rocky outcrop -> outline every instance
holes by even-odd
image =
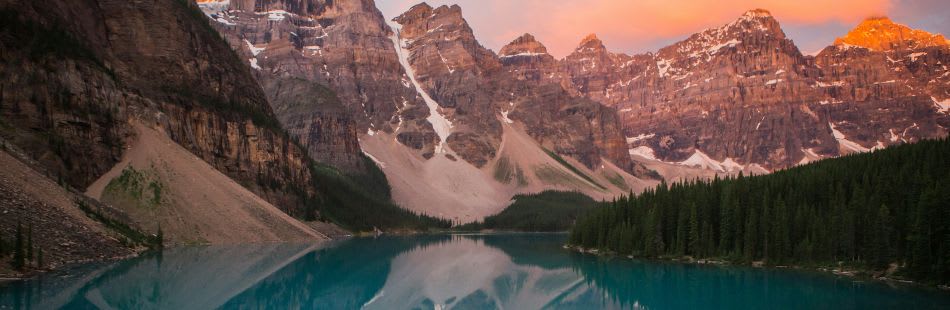
[[[57,1],[30,2],[2,1],[0,7],[4,15],[2,64],[3,68],[0,115],[4,124],[4,135],[25,148],[36,158],[75,187],[84,188],[119,161],[129,129],[129,119],[139,119],[162,128],[174,141],[263,198],[296,216],[304,214],[305,202],[314,192],[310,185],[309,158],[281,129],[263,93],[247,67],[209,26],[197,7],[186,1],[164,0],[145,3],[100,0],[91,2]]]

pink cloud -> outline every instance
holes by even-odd
[[[720,26],[734,20],[747,10],[755,8],[766,8],[784,25],[806,25],[830,23],[855,24],[868,16],[885,15],[892,9],[892,0],[767,0],[763,1],[739,0],[591,0],[580,1],[543,0],[428,0],[429,5],[459,4],[480,41],[488,47],[496,50],[519,35],[526,32],[534,34],[557,58],[570,53],[582,37],[589,33],[596,33],[610,49],[618,51],[635,52],[650,50],[656,42],[677,40],[707,28]],[[408,0],[378,0],[381,8],[388,17],[393,17],[419,1]]]

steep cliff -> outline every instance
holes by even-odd
[[[311,157],[351,172],[362,172],[366,170],[360,158],[357,137],[369,131],[393,132],[403,144],[426,153],[432,153],[439,139],[426,119],[430,112],[409,82],[391,41],[391,32],[372,1],[355,0],[335,1],[316,0],[294,1],[249,1],[199,1],[199,5],[236,50],[248,60],[284,127],[308,147]],[[336,96],[326,93],[325,88],[331,89]]]
[[[84,188],[117,163],[132,132],[129,126],[130,120],[137,119],[166,133],[172,140],[250,190],[291,214],[303,217],[314,208],[304,204],[317,194],[310,184],[309,158],[279,126],[263,93],[246,66],[208,24],[198,9],[189,1],[167,0],[146,3],[102,0],[87,2],[62,1],[22,2],[0,1],[3,18],[2,84],[0,114],[3,124],[3,135],[19,145],[74,187]]]

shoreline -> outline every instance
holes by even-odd
[[[813,272],[858,280],[864,280],[873,281],[890,285],[905,285],[931,289],[950,293],[950,284],[929,284],[907,279],[888,277],[889,274],[880,276],[873,275],[882,272],[863,269],[821,266],[783,265],[770,266],[761,261],[755,261],[751,263],[737,263],[727,260],[704,258],[698,259],[688,256],[663,256],[651,258],[647,257],[638,257],[630,255],[624,256],[609,252],[602,252],[596,249],[587,249],[580,247],[566,244],[561,247],[566,250],[586,255],[591,255],[599,257],[614,257],[623,259],[659,262],[669,262],[694,265],[729,266],[783,270],[793,270]]]

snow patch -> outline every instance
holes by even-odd
[[[721,163],[711,158],[707,155],[699,150],[695,150],[692,156],[687,159],[683,161],[678,163],[678,164],[687,166],[691,166],[724,172],[726,172]]]
[[[711,55],[716,53],[723,48],[728,47],[733,47],[742,42],[736,39],[732,39],[730,40],[720,44],[718,44],[707,49],[706,52]]]
[[[774,85],[776,84],[785,81],[782,79],[773,79],[766,82],[765,85]]]
[[[258,70],[262,70],[262,69],[258,64],[258,60],[255,58],[249,58],[248,60],[252,68]]]
[[[510,119],[508,115],[509,115],[510,111],[506,111],[502,110],[501,113],[502,116],[504,121],[509,124],[513,124],[514,123],[513,120]]]
[[[257,56],[258,55],[266,49],[266,43],[264,47],[257,47],[253,44],[247,40],[246,39],[244,40],[253,56]]]
[[[671,67],[670,64],[670,60],[664,59],[660,59],[656,62],[659,72],[659,77],[664,77],[668,74],[667,73]]]
[[[643,140],[648,139],[655,137],[655,133],[651,133],[649,134],[641,134],[637,136],[633,137],[626,137],[626,141],[629,145],[630,144]]]
[[[931,97],[932,100],[937,108],[939,112],[946,113],[950,113],[950,98],[942,100],[942,101],[937,100],[935,97]]]
[[[802,159],[798,164],[798,165],[802,165],[822,159],[822,156],[814,152],[813,149],[809,148],[802,148],[801,150],[805,155]]]
[[[908,55],[907,57],[911,59],[912,62],[916,62],[918,57],[919,57],[927,55],[927,53],[925,52],[918,52]]]
[[[851,152],[855,152],[862,153],[870,151],[870,149],[864,147],[857,143],[847,139],[847,138],[843,133],[839,131],[833,123],[829,122],[829,127],[831,128],[833,135],[836,139],[841,147]]]
[[[638,156],[651,160],[657,160],[654,153],[653,149],[647,146],[638,146],[638,147],[631,149],[629,149],[629,154]]]
[[[889,129],[890,139],[891,142],[896,142],[900,140],[900,138],[896,133],[894,129]]]
[[[222,12],[227,11],[230,5],[230,0],[217,0],[219,1],[214,1],[198,2],[198,7],[207,15],[212,18],[215,18],[214,14]]]
[[[260,12],[255,13],[258,15],[267,15],[268,20],[277,22],[281,21],[285,19],[287,15],[292,14],[288,12],[283,10],[270,10],[272,11]]]
[[[817,84],[820,87],[839,87],[844,86],[844,82],[842,81],[837,81],[830,83],[826,83],[818,81]]]
[[[452,123],[439,111],[440,105],[427,94],[415,77],[414,71],[409,62],[409,52],[404,45],[406,41],[399,38],[401,25],[393,21],[388,22],[394,32],[390,38],[399,57],[399,61],[417,92],[423,99],[429,109],[430,114],[427,118],[440,139],[440,143],[436,148],[436,153],[445,153],[447,147],[445,144],[452,130]]]

